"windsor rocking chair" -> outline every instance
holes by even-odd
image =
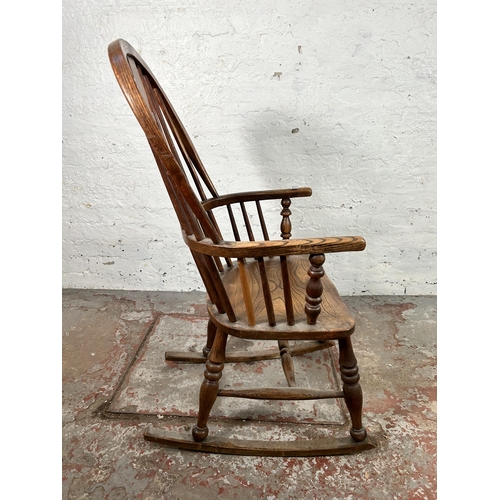
[[[351,342],[355,321],[322,268],[327,253],[364,250],[365,240],[358,236],[291,239],[290,199],[312,195],[311,188],[284,189],[219,195],[208,175],[183,125],[155,77],[136,50],[124,40],[119,39],[109,44],[108,51],[113,71],[132,110],[144,131],[180,223],[183,238],[191,252],[207,291],[208,319],[206,345],[200,353],[165,352],[166,359],[182,362],[205,363],[204,378],[200,388],[198,420],[190,435],[183,436],[151,428],[144,435],[146,440],[182,449],[245,455],[296,456],[334,455],[356,452],[376,447],[376,439],[368,435],[362,423],[362,396],[357,365]],[[344,398],[351,420],[350,436],[306,440],[284,441],[224,439],[208,435],[208,418],[217,397],[229,397],[276,400],[296,400]],[[340,374],[343,384],[343,391],[324,390],[296,387],[293,358],[313,351],[332,347],[338,341]],[[288,387],[233,389],[219,389],[224,363],[239,363],[280,358]],[[226,343],[229,335],[246,339],[275,340],[279,347],[273,351],[226,353]],[[261,204],[262,200],[281,200],[281,240],[270,240]],[[224,239],[214,214],[217,207],[225,207],[233,233],[233,241]],[[256,239],[247,210],[248,203],[255,207],[263,237],[260,241]],[[238,228],[233,206],[239,207],[244,224]],[[242,241],[243,230],[247,233],[248,241]],[[300,341],[291,346],[290,341]]]

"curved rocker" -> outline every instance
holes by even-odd
[[[326,456],[350,454],[377,448],[377,440],[372,436],[368,436],[363,442],[356,442],[348,437],[335,437],[307,440],[288,441],[250,440],[228,439],[210,437],[200,443],[194,442],[187,433],[185,437],[158,429],[149,427],[144,434],[145,440],[155,443],[178,449],[210,453],[253,456],[294,457]]]
[[[230,353],[226,353],[225,363],[249,362],[279,359],[281,355],[279,350],[274,350],[269,349],[265,350],[251,352],[243,351],[234,351]],[[203,352],[199,353],[188,351],[169,351],[165,352],[165,361],[205,364],[207,360],[209,349],[204,348]],[[292,357],[299,356],[332,347],[335,342],[315,341],[310,342],[304,342],[299,345],[295,345],[290,347],[288,352]]]

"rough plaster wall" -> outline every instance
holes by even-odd
[[[326,267],[342,294],[436,294],[436,6],[434,1],[265,1],[65,0],[63,7],[63,270],[64,287],[161,290],[189,290],[203,287],[185,246],[147,143],[115,80],[107,58],[107,44],[117,38],[125,38],[144,56],[176,108],[220,192],[299,186],[312,186],[313,197],[292,201],[293,236],[362,235],[368,240],[365,252],[328,255]],[[279,224],[279,207],[273,207],[274,215]]]

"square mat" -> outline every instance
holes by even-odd
[[[153,330],[145,340],[108,408],[108,412],[120,414],[155,415],[160,419],[164,416],[197,417],[199,388],[203,380],[204,364],[193,364],[165,361],[164,356],[165,351],[185,351],[200,352],[205,344],[207,316],[172,313],[161,316]],[[235,398],[218,398],[211,412],[211,419],[217,421],[236,420],[268,422],[309,423],[326,424],[342,426],[346,424],[348,415],[342,399],[298,401],[272,401]],[[220,388],[287,387],[280,359],[245,363],[226,363],[220,383]],[[338,366],[338,353],[334,347],[294,358],[297,386],[307,388],[341,390],[340,379],[333,365]],[[276,341],[249,341],[229,336],[227,351],[249,351],[268,349],[278,349]]]

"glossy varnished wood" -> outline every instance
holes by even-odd
[[[120,39],[108,45],[108,54],[115,76],[125,97],[144,132],[181,227],[182,236],[191,253],[207,292],[208,321],[206,343],[199,353],[165,352],[166,361],[206,363],[199,395],[198,417],[191,436],[174,437],[155,430],[145,432],[146,440],[190,450],[221,453],[280,456],[332,455],[366,450],[375,447],[375,441],[367,435],[362,423],[362,394],[357,363],[350,340],[355,328],[354,319],[340,297],[333,283],[324,273],[323,264],[327,255],[342,252],[363,251],[366,244],[362,236],[328,236],[296,239],[292,237],[292,200],[312,195],[309,187],[248,191],[220,195],[208,174],[186,130],[161,86],[138,52],[125,41]],[[241,441],[210,438],[208,426],[211,408],[218,397],[237,397],[251,399],[290,400],[336,398],[344,398],[352,421],[349,437],[304,441]],[[296,387],[293,357],[332,346],[333,340],[339,343],[340,373],[343,384],[343,391]],[[225,363],[248,362],[280,358],[288,388],[218,388]],[[247,353],[228,353],[225,348],[229,335],[249,339],[271,340],[277,342],[275,351]],[[276,203],[281,216],[279,226],[280,240],[271,240],[262,201]],[[219,222],[219,207],[225,207],[228,225]],[[222,234],[220,227],[230,227],[230,235]],[[311,342],[293,345],[292,340]]]
[[[318,317],[321,311],[321,307],[323,290],[323,278],[325,274],[322,266],[325,261],[325,257],[324,254],[313,254],[309,256],[310,266],[308,272],[310,278],[306,286],[305,309],[308,324],[315,325]]]
[[[289,387],[296,387],[295,371],[292,354],[291,356],[290,351],[290,343],[286,340],[279,340],[278,343],[283,371],[285,375]]]
[[[238,203],[245,202],[271,200],[281,200],[285,198],[306,197],[313,195],[310,187],[302,187],[300,188],[284,189],[241,192],[224,195],[219,196],[202,202],[203,206],[208,210],[218,207]]]
[[[258,261],[247,261],[245,269],[253,309],[255,325],[249,325],[246,315],[245,301],[240,283],[239,269],[235,267],[226,270],[222,277],[224,286],[234,301],[234,312],[237,322],[230,322],[225,315],[220,314],[212,304],[208,303],[209,313],[213,321],[220,328],[235,336],[256,339],[297,340],[329,340],[350,335],[355,327],[355,321],[349,310],[341,299],[333,282],[326,275],[322,279],[323,289],[321,319],[316,325],[309,325],[304,305],[309,275],[310,262],[308,256],[291,256],[287,260],[291,299],[295,321],[293,327],[288,324],[281,263],[278,259],[264,259],[264,263],[276,320],[276,326],[269,326],[265,299],[263,294]]]
[[[184,235],[184,239],[187,245],[192,249],[202,254],[214,256],[234,258],[243,258],[275,256],[300,255],[304,255],[353,251],[361,251],[365,249],[366,245],[364,238],[356,236],[348,236],[302,239],[259,241],[247,242],[233,241],[221,241],[218,245],[207,239],[197,240],[191,236]]]
[[[290,387],[288,388],[254,388],[234,390],[227,389],[225,390],[220,390],[218,394],[221,397],[235,397],[253,399],[278,400],[312,400],[321,399],[344,398],[344,391],[319,390],[306,388],[300,388]]]
[[[280,349],[267,349],[263,350],[250,352],[248,351],[240,351],[226,352],[225,363],[244,363],[276,359],[281,358],[281,353]],[[183,363],[194,363],[205,364],[207,360],[207,352],[205,348],[201,353],[186,351],[167,351],[165,354],[165,360]],[[305,341],[289,346],[288,353],[292,356],[300,356],[328,348],[334,345],[333,341],[326,342],[324,341]]]
[[[147,441],[178,449],[210,453],[237,455],[288,457],[330,456],[351,454],[369,450],[377,447],[377,440],[373,437],[369,436],[362,442],[353,441],[350,437],[333,437],[309,440],[283,441],[228,439],[217,437],[208,437],[204,442],[194,442],[189,440],[189,436],[172,433],[151,427],[146,430],[144,436]]]

